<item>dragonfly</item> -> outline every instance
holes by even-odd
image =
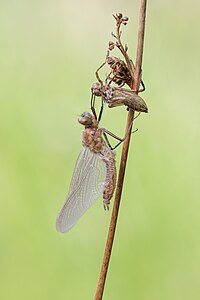
[[[115,189],[116,183],[116,169],[115,152],[113,151],[126,137],[129,132],[128,131],[123,139],[119,138],[109,131],[104,128],[99,128],[99,122],[96,116],[88,112],[84,112],[78,119],[79,123],[85,127],[82,134],[82,142],[83,146],[78,157],[67,196],[63,206],[58,215],[56,222],[56,227],[58,231],[63,233],[69,231],[77,222],[80,218],[92,205],[103,193],[103,205],[105,210],[109,210],[109,205]],[[111,147],[111,146],[106,135],[107,134],[115,138],[120,141],[115,147]]]

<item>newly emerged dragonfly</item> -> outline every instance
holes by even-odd
[[[116,183],[116,177],[115,154],[107,143],[108,141],[105,134],[106,133],[120,140],[119,144],[126,138],[122,139],[115,136],[104,128],[98,128],[98,122],[95,116],[94,116],[88,112],[84,112],[78,119],[79,123],[85,126],[82,137],[83,147],[79,155],[75,168],[67,197],[61,210],[57,218],[56,227],[59,232],[66,232],[72,228],[76,224],[78,220],[95,201],[103,194],[103,203],[105,211],[109,209],[110,200],[113,195]]]

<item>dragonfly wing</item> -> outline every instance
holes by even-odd
[[[83,148],[79,155],[72,178],[70,186],[68,195],[62,208],[57,218],[56,227],[59,232],[65,232],[71,229],[75,225],[78,220],[86,211],[100,196],[103,192],[106,175],[106,167],[105,163],[102,159],[101,154],[92,152],[88,147],[83,147]]]

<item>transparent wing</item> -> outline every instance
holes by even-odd
[[[56,223],[56,227],[59,232],[65,232],[71,229],[75,225],[78,220],[86,211],[100,196],[103,192],[106,175],[106,167],[105,163],[101,158],[101,154],[97,153],[93,153],[88,147],[83,147],[83,148],[79,155],[75,168],[71,182],[68,195],[64,204],[57,218]]]

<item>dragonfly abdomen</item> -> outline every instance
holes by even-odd
[[[106,159],[104,159],[104,161],[106,165],[106,178],[104,186],[103,197],[103,202],[105,210],[107,209],[108,210],[109,208],[110,200],[112,197],[115,189],[116,183],[116,173],[115,156],[115,152],[114,154],[111,150],[110,152],[110,157],[106,157]]]
[[[112,197],[115,189],[116,183],[116,174],[115,157],[115,153],[111,151],[105,143],[102,137],[102,130],[100,129],[95,128],[91,127],[87,127],[83,132],[83,142],[84,146],[88,147],[92,152],[96,153],[100,153],[102,158],[106,166],[106,176],[104,185],[103,196],[103,200],[104,208],[108,210],[109,208],[110,200]]]

